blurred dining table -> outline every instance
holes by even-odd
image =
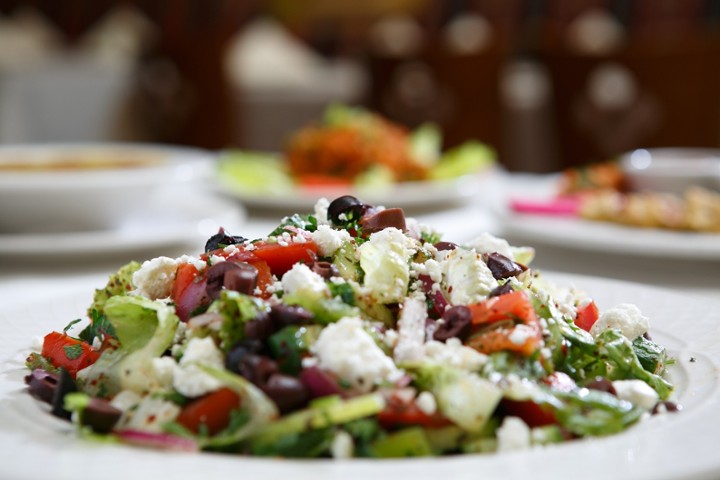
[[[674,256],[663,254],[623,252],[616,248],[605,251],[584,248],[582,244],[572,246],[507,234],[504,209],[498,207],[514,192],[526,192],[554,181],[554,176],[504,173],[468,200],[459,204],[407,209],[406,214],[444,234],[442,239],[462,243],[484,232],[507,238],[514,245],[529,245],[537,250],[531,267],[546,273],[558,272],[606,278],[618,281],[618,288],[623,288],[624,282],[631,282],[673,291],[691,296],[720,297],[720,254],[709,258]],[[192,240],[166,247],[157,246],[146,250],[64,254],[52,254],[51,239],[46,250],[35,255],[4,255],[0,250],[0,309],[19,304],[28,304],[92,290],[104,286],[108,276],[130,260],[142,261],[161,255],[176,257],[184,254],[197,255],[203,251],[204,239],[197,236]],[[247,209],[241,225],[234,226],[233,234],[254,238],[265,236],[277,226],[283,216],[294,212],[271,211],[258,209]],[[688,244],[685,249],[692,249],[693,234],[686,234]],[[244,208],[232,199],[225,199],[236,208]],[[720,249],[720,234],[716,242]]]

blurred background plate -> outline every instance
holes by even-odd
[[[129,217],[116,228],[81,232],[38,233],[20,234],[0,234],[0,259],[21,256],[23,263],[38,260],[61,259],[95,256],[143,255],[161,251],[167,255],[170,248],[184,249],[193,248],[185,253],[200,253],[203,249],[205,240],[220,228],[237,229],[244,224],[246,217],[245,210],[235,202],[209,195],[197,189],[167,189],[146,198],[146,208]]]

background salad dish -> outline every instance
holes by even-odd
[[[443,194],[449,197],[451,188],[457,188],[456,180],[489,171],[497,165],[496,154],[492,148],[478,141],[470,141],[444,151],[442,133],[436,125],[427,123],[411,131],[372,112],[359,108],[335,104],[328,107],[321,121],[297,131],[289,139],[283,152],[273,153],[237,150],[222,152],[216,177],[224,191],[252,200],[256,196],[285,197],[334,195],[326,192],[362,192],[364,199],[378,191],[401,189],[404,194],[412,192],[412,186],[416,185],[425,190],[446,186],[448,191]],[[433,199],[442,198],[436,194]]]
[[[621,433],[656,413],[664,415],[680,409],[672,400],[675,386],[664,375],[675,359],[650,336],[650,320],[632,303],[600,306],[582,290],[556,287],[531,268],[534,251],[485,234],[462,246],[441,238],[440,233],[405,216],[401,209],[376,207],[349,196],[317,203],[314,214],[287,216],[264,238],[250,240],[219,230],[198,256],[163,257],[124,266],[96,291],[86,320],[75,320],[44,337],[42,347],[28,356],[28,393],[49,404],[54,415],[71,420],[82,437],[183,451],[210,451],[269,457],[404,457],[506,452]]]

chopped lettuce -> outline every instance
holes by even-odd
[[[119,269],[115,274],[111,275],[105,287],[101,289],[96,289],[95,292],[93,302],[88,311],[88,315],[92,317],[94,311],[102,313],[105,304],[109,298],[118,295],[124,295],[135,289],[132,280],[133,274],[142,267],[140,263],[132,261]]]

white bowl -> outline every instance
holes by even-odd
[[[682,195],[690,186],[699,186],[714,190],[720,190],[720,149],[715,149],[685,147],[681,148],[661,148],[639,149],[623,154],[620,158],[621,167],[627,178],[631,190],[638,191],[657,191],[673,193]]]
[[[0,233],[36,233],[104,230],[114,228],[142,209],[150,195],[161,188],[176,186],[208,177],[212,167],[212,153],[197,149],[172,147],[148,144],[95,143],[95,144],[0,145]]]

